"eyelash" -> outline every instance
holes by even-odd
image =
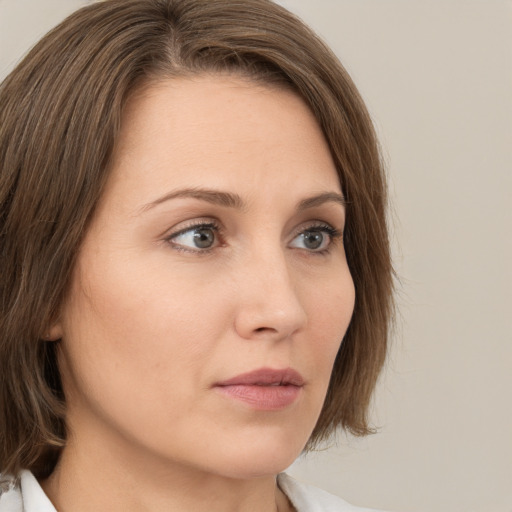
[[[201,229],[212,229],[218,237],[222,238],[224,232],[218,222],[212,221],[207,222],[197,222],[183,228],[176,232],[169,234],[165,239],[175,250],[188,253],[204,255],[211,253],[217,246],[204,249],[195,249],[189,248],[173,243],[173,239],[190,231]]]
[[[339,230],[326,223],[318,222],[319,223],[314,223],[296,232],[293,238],[294,239],[301,234],[308,232],[315,232],[326,233],[329,237],[329,242],[326,248],[317,251],[313,250],[309,250],[305,249],[309,254],[322,256],[330,253],[335,243],[343,239],[343,233]]]
[[[165,237],[164,241],[169,243],[175,250],[188,253],[206,255],[210,253],[220,245],[209,248],[199,249],[201,248],[193,249],[177,244],[172,240],[190,231],[202,229],[212,229],[221,240],[223,236],[223,230],[219,223],[215,221],[209,221],[207,222],[197,222],[172,233]],[[332,247],[336,241],[342,240],[343,236],[342,232],[328,224],[321,222],[317,222],[299,230],[297,230],[293,236],[292,240],[307,232],[319,232],[326,233],[330,239],[328,246],[325,248],[317,251],[304,249],[308,254],[315,255],[323,255],[327,254],[331,251]]]

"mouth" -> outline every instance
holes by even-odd
[[[257,370],[242,374],[215,384],[214,388],[223,395],[238,402],[243,402],[251,408],[258,410],[279,410],[291,406],[301,395],[305,382],[302,376],[295,370],[291,368],[281,369],[262,368]]]

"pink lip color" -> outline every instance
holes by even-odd
[[[245,402],[253,408],[259,410],[278,410],[286,407],[294,403],[300,394],[305,381],[300,374],[291,368],[280,370],[276,370],[267,368],[263,368],[258,370],[243,374],[237,376],[222,382],[216,383],[214,387],[223,394],[231,398]]]

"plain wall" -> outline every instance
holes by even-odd
[[[387,369],[377,390],[373,418],[380,432],[361,441],[340,436],[337,447],[300,459],[288,472],[357,504],[403,512],[512,512],[512,212],[512,2],[503,0],[281,0],[282,4],[297,13],[324,37],[347,67],[367,102],[381,137],[390,177],[395,265],[400,281],[398,288],[399,317]],[[0,78],[4,77],[30,45],[67,14],[85,2],[77,0],[0,0]]]

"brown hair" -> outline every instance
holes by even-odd
[[[65,440],[65,403],[56,360],[56,343],[44,341],[44,333],[59,310],[82,239],[109,172],[109,165],[127,97],[136,87],[151,80],[207,72],[235,72],[259,81],[285,84],[301,95],[316,117],[329,144],[348,203],[345,236],[347,257],[357,293],[353,318],[337,356],[326,401],[307,447],[326,439],[339,425],[358,436],[368,433],[367,408],[385,357],[389,322],[392,310],[392,277],[386,221],[386,190],[379,150],[371,120],[351,79],[333,54],[301,21],[269,0],[106,0],[78,10],[41,40],[0,86],[0,471],[14,473],[26,467],[42,478],[51,472]]]

